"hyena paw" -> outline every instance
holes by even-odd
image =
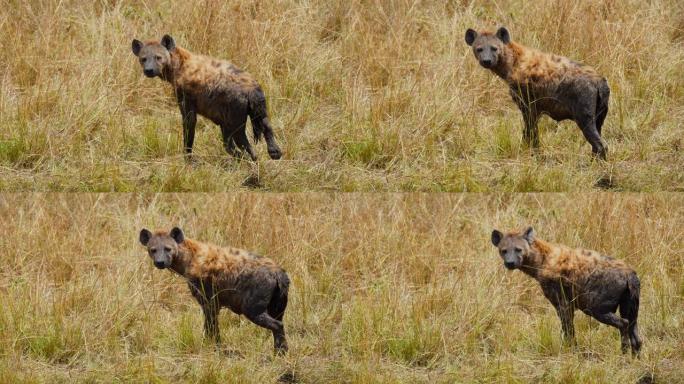
[[[276,148],[268,148],[268,153],[271,159],[276,160],[280,159],[282,156],[282,152],[279,148],[275,147]]]

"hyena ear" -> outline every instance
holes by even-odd
[[[142,229],[140,232],[139,236],[139,240],[142,245],[146,246],[148,243],[152,235],[152,234],[149,230],[145,229]]]
[[[473,43],[477,36],[478,35],[476,31],[472,29],[468,29],[465,34],[465,43],[466,41],[467,45],[472,46]]]
[[[177,227],[175,227],[171,230],[170,235],[178,244],[179,244],[183,242],[184,240],[184,235],[181,229]]]
[[[140,41],[136,39],[135,38],[132,42],[132,51],[134,54],[134,55],[138,56],[144,44]]]
[[[506,44],[510,43],[511,40],[509,32],[505,27],[500,27],[496,33],[496,37],[498,38]]]
[[[528,227],[525,231],[523,236],[529,244],[532,244],[534,242],[535,238],[536,235],[534,230],[532,227]]]
[[[162,37],[161,41],[161,45],[166,48],[169,52],[173,51],[176,47],[174,39],[169,35],[167,34]]]
[[[491,233],[491,238],[492,244],[497,247],[503,237],[503,233],[497,230],[493,230],[492,235]]]

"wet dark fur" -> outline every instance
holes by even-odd
[[[573,249],[565,246],[545,242],[535,238],[534,230],[530,227],[524,232],[513,232],[504,234],[496,230],[492,232],[492,243],[497,247],[507,269],[518,269],[537,280],[545,296],[555,308],[561,321],[563,334],[565,338],[574,342],[574,310],[578,309],[602,323],[615,327],[620,331],[622,352],[626,352],[630,347],[634,355],[639,353],[642,342],[638,333],[637,322],[639,308],[640,282],[635,271],[621,260],[602,255],[594,251],[582,249]],[[614,313],[619,309],[620,317]]]
[[[610,91],[606,79],[598,74],[593,68],[561,56],[541,52],[512,41],[507,28],[500,28],[496,33],[486,32],[477,32],[471,29],[466,31],[465,39],[467,44],[473,47],[473,52],[481,65],[492,71],[508,83],[511,97],[521,111],[524,121],[524,131],[523,138],[531,147],[539,147],[539,137],[537,124],[540,116],[545,114],[557,121],[569,119],[575,121],[592,147],[592,153],[602,159],[606,160],[607,146],[602,138],[602,127],[608,111]]]
[[[146,76],[151,77],[160,77],[173,85],[183,121],[184,147],[186,154],[190,157],[193,147],[197,114],[202,115],[221,127],[225,151],[234,156],[239,156],[236,146],[249,154],[251,160],[256,160],[256,155],[246,135],[245,128],[248,115],[252,123],[255,141],[264,135],[269,155],[273,159],[278,159],[283,155],[276,142],[271,124],[267,114],[266,100],[263,90],[250,74],[238,68],[230,62],[192,53],[176,45],[172,37],[165,35],[161,41],[148,41],[144,43],[138,40],[133,40],[132,51],[138,58]]]
[[[240,249],[218,246],[186,239],[179,228],[174,228],[170,232],[160,231],[153,233],[145,229],[140,232],[140,241],[146,248],[156,267],[161,269],[168,268],[186,278],[191,292],[203,310],[205,335],[219,342],[218,314],[222,307],[228,308],[235,313],[246,317],[256,324],[273,332],[275,350],[282,353],[288,349],[284,328],[283,317],[288,301],[288,293],[290,281],[285,271],[271,260]]]

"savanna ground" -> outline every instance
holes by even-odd
[[[3,219],[0,259],[0,383],[42,382],[53,383],[139,382],[268,383],[285,376],[303,383],[684,383],[684,196],[677,194],[499,194],[495,195],[413,194],[164,194],[160,195],[62,194],[0,194],[0,215]],[[532,224],[543,239],[595,249],[628,261],[639,273],[642,283],[640,326],[644,344],[641,360],[619,353],[619,333],[577,312],[577,348],[562,345],[559,321],[535,282],[518,271],[507,272],[490,241],[491,230],[517,228]],[[292,278],[291,300],[285,319],[291,350],[286,357],[274,357],[270,333],[225,310],[220,317],[223,344],[220,350],[202,342],[202,315],[181,277],[155,269],[137,239],[140,227],[166,228],[179,224],[191,238],[250,249],[271,257],[284,266]]]
[[[350,191],[584,191],[594,188],[637,191],[684,190],[683,130],[684,122],[684,6],[680,0],[482,1],[412,1],[408,0],[344,1],[310,0],[162,1],[0,0],[0,189],[8,191],[219,191],[253,188],[281,191],[335,190]],[[252,73],[263,85],[278,138],[286,154],[282,161],[268,161],[263,143],[258,148],[259,164],[231,159],[224,153],[218,127],[202,119],[199,123],[195,147],[199,163],[190,166],[182,159],[180,115],[168,83],[144,78],[130,48],[132,38],[159,38],[165,33],[173,34],[178,44],[193,51],[228,59]],[[604,131],[609,148],[609,163],[591,162],[589,146],[573,122],[557,124],[546,118],[541,122],[542,148],[534,157],[521,141],[522,120],[502,81],[478,66],[463,38],[466,28],[493,28],[506,24],[516,41],[591,64],[607,77],[612,90],[610,109]]]

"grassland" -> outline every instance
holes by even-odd
[[[97,383],[126,382],[269,383],[287,374],[304,383],[684,383],[684,196],[677,194],[333,194],[237,194],[126,195],[122,194],[0,194],[0,215],[3,219],[0,254],[0,383]],[[638,272],[642,281],[640,327],[644,342],[642,359],[619,354],[619,332],[577,313],[578,347],[562,346],[559,321],[534,282],[518,271],[506,272],[489,239],[492,228],[509,229],[532,224],[543,239],[595,249],[628,261]],[[291,350],[286,357],[273,357],[271,335],[242,318],[224,311],[220,318],[223,344],[220,350],[202,342],[202,315],[180,277],[154,268],[136,238],[141,227],[165,227],[180,225],[189,237],[253,250],[272,257],[284,266],[293,280],[290,305],[285,318]]]
[[[582,191],[600,188],[622,191],[684,190],[682,138],[684,131],[684,8],[680,0],[495,1],[300,1],[288,0],[184,1],[19,1],[0,1],[0,191],[231,191],[250,188],[275,191]],[[180,117],[168,84],[144,78],[129,48],[132,38],[160,38],[163,33],[173,34],[179,44],[193,51],[231,60],[253,74],[265,88],[277,136],[286,154],[282,161],[268,161],[264,145],[259,146],[260,163],[232,160],[223,152],[218,128],[202,119],[195,144],[198,162],[191,166],[182,159]],[[604,133],[610,149],[608,163],[590,161],[590,149],[573,123],[542,120],[542,150],[534,156],[521,141],[522,121],[502,82],[478,66],[462,38],[467,27],[487,28],[508,25],[514,39],[524,44],[571,57],[594,66],[608,78],[613,93]]]

